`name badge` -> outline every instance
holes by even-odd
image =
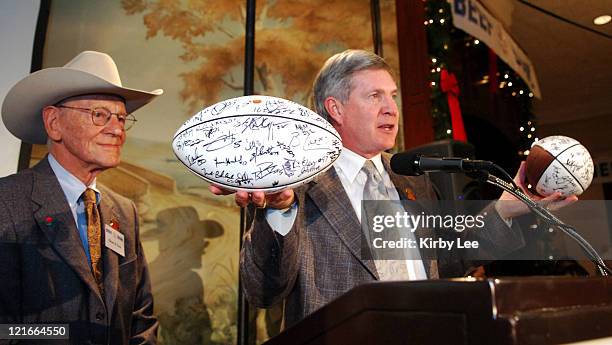
[[[106,224],[105,227],[105,246],[120,255],[125,257],[124,239],[124,235],[120,232],[112,228],[110,225]]]

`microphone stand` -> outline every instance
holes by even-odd
[[[485,170],[481,170],[477,172],[468,174],[469,177],[475,178],[498,187],[506,191],[527,205],[531,211],[544,220],[549,226],[558,228],[579,244],[579,245],[598,269],[602,276],[608,276],[612,275],[612,270],[608,268],[603,260],[593,247],[571,226],[564,223],[551,213],[550,211],[531,199],[519,188],[514,183],[510,183],[492,174]],[[502,171],[506,176],[510,176],[505,171],[498,166],[494,165],[497,169]]]

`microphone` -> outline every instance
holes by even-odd
[[[441,158],[424,156],[417,153],[407,152],[392,155],[390,162],[391,168],[393,172],[400,175],[415,176],[421,175],[425,172],[429,172],[438,171],[450,173],[462,173],[479,171],[490,167],[494,164],[490,161],[474,160],[452,157],[447,157]]]

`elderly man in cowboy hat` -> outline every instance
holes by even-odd
[[[131,113],[163,93],[162,89],[148,92],[123,87],[115,64],[111,57],[100,52],[84,51],[62,67],[44,69],[27,76],[11,88],[2,105],[2,119],[10,132],[25,142],[47,145],[49,154],[35,166],[0,180],[0,320],[0,324],[67,324],[69,337],[63,343],[80,344],[155,344],[158,323],[154,315],[149,273],[140,241],[137,213],[132,202],[96,184],[96,175],[119,164],[121,148],[126,138],[126,131],[137,121]]]

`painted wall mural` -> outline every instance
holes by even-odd
[[[129,131],[120,166],[101,174],[98,182],[135,201],[139,212],[143,245],[151,272],[156,312],[161,322],[160,344],[234,344],[236,340],[239,232],[239,211],[231,197],[218,198],[208,194],[206,183],[186,169],[172,153],[171,140],[177,128],[197,111],[221,100],[243,95],[245,0],[218,1],[142,0],[84,1],[52,0],[42,67],[62,66],[82,50],[96,50],[108,53],[116,60],[124,86],[143,89],[164,88],[165,94],[135,113],[139,123]],[[260,0],[257,5],[255,69],[255,93],[286,98],[308,106],[311,85],[316,73],[327,57],[348,48],[372,49],[369,0],[308,1]],[[397,71],[395,1],[382,0],[381,5],[385,57]],[[257,314],[257,343],[278,332],[280,315],[277,309]],[[44,145],[33,148],[32,163],[47,154]]]

